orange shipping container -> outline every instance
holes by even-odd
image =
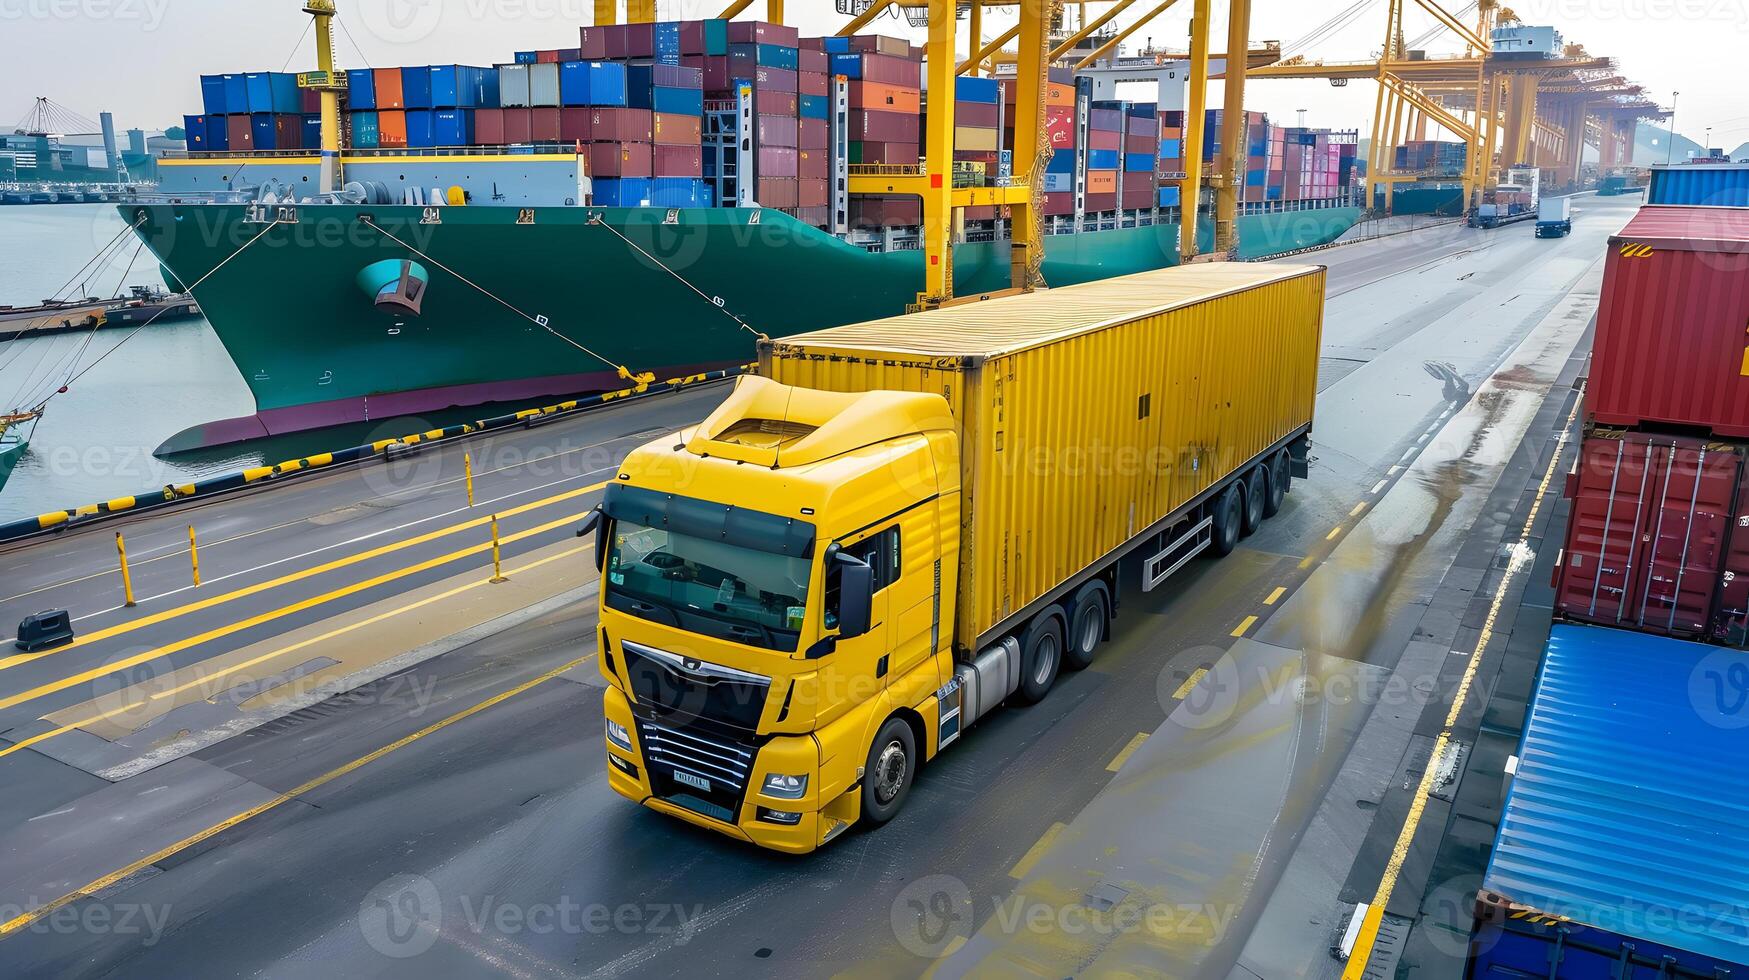
[[[1086,176],[1086,192],[1091,193],[1115,193],[1117,189],[1117,172],[1113,170],[1088,170]]]
[[[404,111],[378,111],[379,146],[385,148],[403,148],[408,146],[406,120]]]
[[[668,145],[700,145],[702,138],[702,118],[698,116],[657,112],[652,115],[653,143]]]
[[[915,114],[921,112],[921,93],[919,89],[873,82],[851,81],[850,86],[850,104],[856,108],[903,112]]]
[[[374,69],[374,79],[376,106],[379,111],[405,108],[402,72],[399,68]]]
[[[1046,87],[1045,98],[1046,105],[1064,107],[1072,107],[1075,103],[1075,91],[1073,85],[1058,83],[1048,83]]]

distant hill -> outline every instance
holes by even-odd
[[[1730,155],[1733,160],[1741,161],[1749,158],[1749,142],[1745,142],[1732,151]]]
[[[1704,154],[1705,148],[1699,143],[1679,134],[1674,137],[1674,147],[1670,145],[1671,135],[1669,131],[1657,125],[1643,122],[1637,127],[1633,157],[1635,165],[1642,167],[1663,164],[1668,160],[1679,163],[1691,156]]]

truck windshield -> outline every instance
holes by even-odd
[[[605,602],[608,607],[644,619],[749,645],[790,652],[796,650],[806,606],[811,563],[808,559],[765,552],[620,520],[614,522],[607,566]]]

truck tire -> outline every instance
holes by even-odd
[[[1287,453],[1284,449],[1271,459],[1268,464],[1268,490],[1263,511],[1265,518],[1271,518],[1279,512],[1291,485],[1291,462]]]
[[[1086,669],[1093,662],[1097,648],[1105,635],[1108,617],[1106,594],[1096,585],[1090,583],[1082,588],[1074,603],[1074,612],[1065,649],[1065,665],[1074,670]]]
[[[1062,632],[1060,608],[1054,606],[1037,616],[1027,632],[1022,644],[1021,669],[1021,682],[1016,695],[1023,704],[1032,705],[1041,702],[1049,693],[1057,678],[1063,659],[1064,642]]]
[[[1243,494],[1242,527],[1242,536],[1249,537],[1260,528],[1265,517],[1264,511],[1267,493],[1266,478],[1263,467],[1259,466],[1248,472],[1240,485]]]
[[[1240,537],[1242,518],[1241,510],[1242,506],[1237,483],[1228,487],[1214,502],[1213,511],[1212,542],[1207,552],[1214,558],[1226,557],[1234,550]]]
[[[890,821],[902,808],[912,783],[918,758],[914,734],[909,724],[899,717],[892,717],[885,722],[871,745],[861,784],[862,818],[874,827]]]

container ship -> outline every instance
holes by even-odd
[[[198,425],[165,442],[162,454],[351,422],[620,387],[632,373],[666,377],[746,363],[757,339],[906,312],[924,280],[920,198],[846,193],[847,174],[917,173],[929,96],[923,89],[923,52],[903,39],[879,36],[803,38],[795,28],[757,21],[704,20],[581,27],[578,48],[522,51],[506,64],[365,69],[300,76],[270,72],[203,76],[203,112],[185,118],[188,154],[163,161],[157,199],[120,208],[163,265],[167,283],[192,291],[256,398],[255,414]],[[1149,103],[1096,98],[1095,78],[1050,68],[1044,117],[1051,144],[1041,192],[1044,285],[1063,286],[1176,263],[1185,99],[1182,72]],[[1248,113],[1238,259],[1284,253],[1333,242],[1361,217],[1355,184],[1357,133],[1272,126],[1262,113]],[[1014,79],[962,75],[955,80],[954,186],[1004,187],[1014,171]],[[1008,210],[995,204],[954,211],[953,292],[963,297],[1008,288],[1010,273]],[[339,152],[324,160],[319,89],[338,93]],[[338,165],[340,193],[320,194],[325,166]],[[1204,156],[1218,171],[1229,149],[1210,142]],[[1220,132],[1220,111],[1209,111],[1209,134]]]

